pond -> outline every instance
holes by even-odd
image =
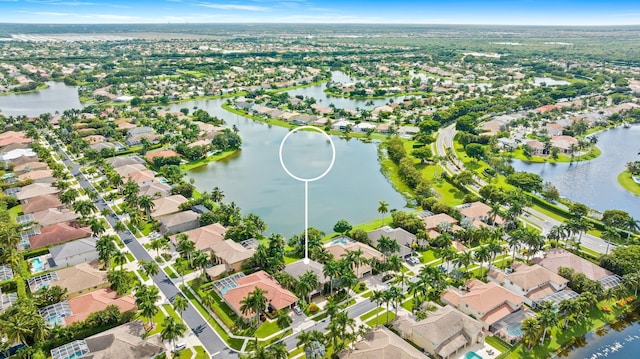
[[[202,100],[172,105],[170,109],[175,112],[184,107],[191,109],[195,106],[225,120],[228,126],[236,125],[243,140],[242,150],[223,160],[188,171],[187,176],[193,178],[199,191],[208,191],[217,186],[223,190],[226,201],[235,201],[242,209],[244,214],[252,212],[260,216],[269,226],[268,233],[280,233],[286,236],[302,232],[304,228],[304,184],[288,176],[280,164],[279,147],[289,129],[264,124],[228,112],[221,108],[225,100]],[[377,147],[375,143],[365,143],[356,139],[347,140],[332,136],[336,152],[335,165],[323,179],[309,183],[309,225],[331,233],[334,223],[343,218],[354,224],[365,222],[382,217],[377,211],[379,201],[384,200],[390,204],[389,208],[405,209],[406,201],[392,186],[380,171],[380,166],[377,159]],[[328,165],[330,154],[326,139],[314,139],[312,147],[305,139],[308,133],[295,133],[286,141],[283,158],[290,171],[300,177],[313,177],[321,173]]]
[[[66,110],[73,109],[78,109],[83,107],[79,99],[77,86],[68,86],[61,82],[55,82],[51,81],[46,83],[48,87],[40,91],[21,94],[0,95],[0,114],[7,116],[19,116],[24,115],[29,117],[36,116],[45,113],[51,113],[52,115],[57,111],[61,113]]]
[[[517,171],[526,171],[539,174],[546,181],[553,183],[558,189],[561,195],[571,200],[583,203],[594,209],[601,211],[609,209],[620,209],[628,212],[635,218],[640,218],[640,198],[625,190],[617,181],[617,177],[624,169],[627,162],[640,159],[637,154],[639,149],[640,125],[634,125],[629,128],[619,127],[598,133],[598,146],[602,152],[601,156],[591,161],[583,162],[550,164],[546,163],[530,163],[523,161],[513,160],[511,164]]]
[[[576,339],[575,343],[559,353],[559,357],[567,357],[571,359],[593,359],[601,357],[611,358],[615,359],[620,358],[636,358],[640,352],[640,312],[636,311],[622,319],[603,328],[589,333],[585,336]]]
[[[548,86],[569,85],[571,83],[563,80],[558,80],[548,77],[535,77],[532,82],[534,86],[542,86],[544,83],[547,87]]]

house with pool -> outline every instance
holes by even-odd
[[[341,236],[328,243],[326,246],[327,251],[336,259],[339,259],[348,255],[349,252],[359,251],[359,250],[363,252],[363,256],[368,262],[363,264],[356,268],[354,265],[353,271],[357,278],[361,278],[372,273],[372,268],[371,261],[378,261],[380,262],[384,260],[384,255],[377,250],[363,243],[354,241],[347,237]]]

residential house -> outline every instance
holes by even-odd
[[[86,291],[92,291],[104,286],[108,283],[107,276],[108,271],[100,270],[98,261],[82,263],[64,268],[54,272],[50,272],[29,278],[27,282],[31,292],[35,292],[40,288],[44,286],[58,286],[67,290],[69,295],[76,294],[81,294]]]
[[[496,135],[505,128],[505,123],[506,122],[495,119],[491,120],[483,123],[480,127],[480,133],[481,135],[492,136]]]
[[[127,156],[125,157],[116,157],[110,158],[106,160],[108,162],[116,169],[123,166],[130,165],[141,164],[145,167],[145,161],[141,158],[138,156]]]
[[[340,258],[347,255],[349,251],[356,251],[361,250],[363,253],[363,257],[368,261],[376,261],[380,262],[384,260],[384,255],[377,250],[363,243],[351,241],[351,240],[344,239],[343,241],[330,243],[326,248],[329,253],[336,259]],[[372,274],[372,266],[369,262],[353,268],[354,272],[358,278],[361,278],[368,274]]]
[[[16,198],[21,201],[27,200],[31,198],[52,194],[56,194],[60,192],[60,190],[48,183],[34,183],[29,185],[22,187],[20,191],[16,194]]]
[[[246,248],[240,244],[230,239],[229,239],[213,244],[212,249],[216,257],[219,264],[208,269],[207,268],[207,273],[211,279],[218,277],[224,272],[229,273],[241,271],[243,263],[252,257],[255,251],[251,249]]]
[[[139,197],[144,195],[148,196],[152,198],[158,198],[170,196],[171,186],[165,183],[157,182],[153,182],[140,186],[139,193]]]
[[[117,167],[114,167],[115,172],[117,172],[121,177],[125,178],[131,174],[137,172],[147,170],[146,166],[143,164],[135,163],[137,164],[128,164]]]
[[[86,320],[88,316],[92,313],[106,309],[107,306],[112,305],[117,306],[122,313],[129,311],[135,310],[137,307],[135,302],[135,298],[131,295],[120,296],[114,291],[110,289],[100,289],[80,296],[78,296],[67,300],[69,306],[72,314],[64,317],[64,321],[67,325]]]
[[[33,213],[34,221],[38,223],[40,226],[44,227],[58,223],[74,221],[80,217],[77,213],[65,208],[49,208],[44,210]]]
[[[138,135],[132,136],[126,139],[125,144],[128,146],[136,146],[142,144],[142,139],[146,139],[149,143],[156,143],[160,140],[160,136],[153,134],[141,134],[143,135]]]
[[[149,163],[153,163],[154,158],[159,157],[180,157],[180,155],[176,152],[172,150],[161,150],[159,151],[147,153],[146,157],[145,158]]]
[[[140,187],[147,186],[155,182],[156,180],[154,171],[145,169],[140,171],[134,172],[129,174],[126,181],[132,181],[136,183]]]
[[[385,327],[381,326],[373,329],[361,340],[355,343],[354,349],[345,349],[338,353],[338,358],[343,359],[369,359],[373,358],[380,359],[426,359],[429,357],[424,354],[413,346]]]
[[[7,152],[0,155],[0,160],[4,161],[5,163],[10,162],[19,158],[23,157],[36,158],[37,160],[37,154],[31,148],[28,148],[24,149],[15,149]]]
[[[54,246],[48,250],[51,255],[50,260],[50,267],[66,267],[76,265],[81,263],[90,262],[98,259],[98,253],[96,249],[96,239],[93,237],[88,237]]]
[[[90,359],[110,359],[114,358],[125,359],[154,358],[165,352],[166,348],[162,340],[159,335],[146,336],[146,330],[142,321],[136,320],[87,338],[83,340],[77,340],[59,347],[54,348],[50,351],[52,359],[70,359],[69,354],[79,355],[83,358]]]
[[[346,127],[351,127],[355,124],[353,122],[345,120],[339,120],[331,125],[331,127],[333,130],[340,131],[344,131],[348,128]]]
[[[545,154],[545,144],[537,140],[527,140],[526,145],[530,147],[532,151],[531,155],[537,156],[541,156]]]
[[[489,223],[492,218],[491,210],[492,212],[491,206],[479,201],[470,203],[466,203],[458,206],[457,207],[463,219],[466,218],[472,222],[473,222],[475,227],[478,227],[477,222]],[[500,216],[496,215],[495,217],[495,221],[498,225],[504,223],[504,220]]]
[[[568,280],[560,276],[537,264],[530,266],[523,263],[517,262],[512,265],[513,271],[508,274],[496,268],[492,267],[488,273],[488,279],[519,295],[524,297],[526,303],[531,306],[536,302],[540,302],[544,298],[557,292],[564,290],[568,284]]]
[[[476,319],[481,320],[488,325],[490,325],[502,319],[511,313],[519,310],[524,304],[524,299],[508,290],[492,282],[484,283],[475,279],[467,282],[467,290],[459,290],[455,288],[449,288],[442,293],[441,298],[444,303],[450,305],[471,316]]]
[[[74,240],[91,236],[92,232],[88,227],[81,227],[76,223],[69,223],[65,222],[51,225],[40,229],[40,234],[29,237],[29,247],[32,249],[36,249],[54,245]]]
[[[5,154],[13,150],[18,149],[28,149],[32,147],[30,143],[13,143],[2,147],[0,151],[0,154]]]
[[[17,143],[28,144],[32,143],[33,141],[31,138],[27,137],[25,133],[21,131],[20,132],[12,131],[7,131],[0,134],[0,147],[4,147],[8,145]]]
[[[23,213],[28,214],[34,213],[49,209],[54,209],[63,208],[64,204],[60,201],[57,195],[52,194],[48,195],[44,195],[30,198],[23,201],[22,208]]]
[[[15,174],[19,175],[30,171],[42,170],[47,169],[49,168],[47,163],[43,162],[35,161],[31,162],[28,162],[14,166],[13,170]]]
[[[561,136],[563,132],[563,128],[560,124],[556,123],[549,123],[551,124],[547,124],[543,127],[541,129],[539,132],[539,135],[556,136]]]
[[[356,133],[367,133],[367,131],[375,131],[377,126],[373,124],[365,122],[361,122],[353,126],[353,131]]]
[[[260,288],[265,291],[265,296],[268,302],[268,311],[279,310],[289,307],[290,308],[297,304],[298,299],[295,295],[281,285],[266,272],[262,270],[245,276],[241,273],[223,279],[227,283],[225,288],[226,292],[220,294],[223,299],[234,311],[238,316],[247,320],[255,316],[255,313],[250,313],[243,314],[240,308],[242,306],[241,301],[257,288]]]
[[[444,213],[439,214],[423,216],[423,220],[425,224],[425,230],[434,230],[438,231],[439,226],[441,226],[441,223],[448,223],[450,227],[452,232],[455,232],[462,229],[462,227],[458,226],[458,220]]]
[[[578,140],[571,136],[553,136],[551,139],[551,146],[560,149],[563,153],[568,154],[572,153],[572,148],[578,149]]]
[[[154,206],[150,214],[152,218],[157,219],[171,214],[176,213],[181,211],[180,205],[189,201],[182,195],[178,194],[166,197],[162,197],[157,199],[153,201]]]
[[[483,329],[486,329],[486,325],[476,320],[448,305],[446,305],[428,314],[428,318],[418,321],[412,316],[401,316],[395,319],[392,326],[397,330],[400,336],[411,341],[435,358],[448,358],[459,353],[469,346],[484,342],[484,338]]]
[[[195,249],[207,253],[212,250],[214,245],[225,240],[226,227],[225,227],[218,223],[214,223],[203,227],[200,227],[181,233],[187,236],[190,241],[194,242]],[[177,235],[174,235],[169,238],[173,244],[177,245],[176,239]]]
[[[160,225],[160,232],[163,234],[169,234],[178,233],[186,231],[200,227],[199,219],[199,215],[191,210],[187,211],[180,212],[165,216],[159,219]]]
[[[18,178],[21,182],[28,179],[32,179],[36,183],[51,183],[56,180],[53,176],[53,171],[49,169],[43,169],[39,170],[34,170],[19,175]]]
[[[154,132],[153,128],[149,127],[147,127],[141,126],[143,127],[138,127],[132,128],[127,130],[128,137],[131,137],[143,135],[153,134]]]
[[[402,258],[409,256],[413,253],[412,245],[417,245],[418,241],[415,235],[401,228],[392,228],[388,226],[384,226],[375,230],[367,232],[368,239],[372,246],[377,248],[380,237],[385,236],[395,240],[401,246],[398,255]]]
[[[287,273],[297,280],[304,274],[309,271],[313,272],[316,276],[318,280],[319,284],[317,288],[310,294],[313,296],[320,294],[322,289],[327,282],[329,284],[330,278],[324,276],[323,271],[323,265],[316,261],[310,259],[308,263],[307,263],[302,259],[298,260],[285,266],[286,267],[282,270]]]
[[[608,270],[601,267],[562,248],[555,248],[546,252],[542,258],[534,258],[533,262],[557,274],[560,267],[564,267],[573,269],[575,273],[581,273],[591,280],[600,281],[605,289],[614,287],[620,283],[620,277]]]

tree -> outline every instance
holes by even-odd
[[[258,287],[257,287],[240,301],[241,306],[240,309],[243,315],[249,314],[252,312],[256,314],[255,320],[255,324],[257,328],[260,319],[260,315],[267,307],[267,298],[265,297],[266,291]]]
[[[345,233],[349,232],[352,228],[352,226],[349,222],[344,219],[341,219],[334,225],[333,230],[338,233],[340,233],[344,238]]]
[[[189,304],[188,300],[184,297],[181,295],[176,295],[173,301],[173,305],[174,309],[178,312],[181,318],[182,318],[182,313],[188,308]]]
[[[146,216],[149,216],[151,211],[155,206],[153,200],[150,196],[146,195],[143,195],[138,198],[138,205],[144,212]]]
[[[385,300],[384,295],[385,297],[384,291],[377,290],[373,290],[371,295],[370,300],[376,304],[376,327],[378,326],[379,322],[378,320],[379,316],[379,308],[382,303],[384,303]]]
[[[537,318],[533,317],[525,318],[521,323],[521,327],[523,334],[523,341],[526,347],[530,350],[539,340],[542,334],[542,327],[540,323]]]
[[[557,316],[553,302],[544,302],[539,306],[540,310],[538,314],[538,321],[543,328],[542,341],[544,343],[548,329],[557,325],[559,320]]]
[[[129,275],[127,271],[121,270],[110,270],[107,275],[107,279],[109,283],[110,288],[116,291],[118,295],[122,295],[128,292],[131,288],[131,280]]]
[[[341,268],[338,262],[334,260],[330,260],[323,264],[323,274],[324,276],[329,278],[330,288],[330,294],[333,294],[333,282],[336,277],[341,273]]]
[[[124,252],[117,250],[113,253],[112,257],[115,265],[120,265],[120,269],[122,272],[123,268],[123,265],[127,263],[128,260]]]
[[[100,218],[94,217],[90,219],[89,224],[90,230],[91,230],[94,237],[98,237],[99,236],[106,231],[106,225],[104,221]]]
[[[146,261],[142,258],[139,262],[139,266],[140,266],[147,276],[152,277],[158,274],[159,272],[159,267],[157,263],[153,261]]]
[[[74,202],[72,206],[73,211],[78,213],[85,217],[97,211],[97,209],[94,204],[94,203],[89,200],[80,200],[75,202]]]
[[[526,172],[516,172],[507,176],[506,182],[510,184],[523,190],[529,192],[540,192],[542,189],[543,180],[538,174]]]
[[[377,209],[377,210],[382,216],[382,225],[384,225],[384,220],[385,214],[389,212],[389,203],[388,203],[385,201],[379,201],[379,205]]]
[[[485,150],[483,145],[475,143],[470,143],[472,144],[468,144],[465,148],[465,152],[468,156],[476,161],[477,161],[481,160],[484,156],[485,154]]]
[[[186,325],[181,322],[176,321],[173,317],[169,316],[164,319],[161,332],[161,337],[162,341],[170,341],[173,348],[174,346],[174,341],[185,333],[187,329]]]
[[[297,337],[298,341],[296,346],[303,346],[306,357],[310,359],[321,359],[325,358],[325,352],[324,343],[325,339],[324,334],[316,330],[313,330],[308,332],[302,331]]]
[[[488,262],[488,267],[489,267],[491,263],[490,260],[492,256],[492,254],[490,250],[487,246],[483,246],[474,252],[474,258],[480,262],[481,276],[483,272],[483,266],[484,262]],[[488,272],[488,268],[487,269]]]
[[[111,236],[104,236],[96,241],[96,250],[98,253],[98,259],[103,263],[105,267],[108,267],[111,259],[118,250]]]
[[[629,273],[625,274],[622,278],[622,285],[630,291],[633,291],[635,296],[637,296],[640,288],[640,273],[636,272],[634,273]]]
[[[290,326],[292,321],[291,317],[288,315],[287,311],[283,310],[279,310],[277,313],[276,322],[279,328],[284,329]]]
[[[317,287],[318,289],[319,283],[318,278],[315,272],[308,270],[303,274],[299,277],[298,282],[297,288],[302,297],[308,296],[308,302],[311,302],[311,294]]]
[[[412,155],[413,156],[421,161],[421,163],[424,163],[433,157],[433,154],[431,150],[428,146],[423,146],[413,150],[411,153]]]

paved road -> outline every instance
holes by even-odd
[[[350,318],[356,318],[370,311],[376,307],[376,304],[369,300],[365,300],[355,304],[347,309]],[[318,330],[322,333],[326,333],[326,328],[329,324],[330,321],[328,317],[304,329],[304,331],[307,332],[314,330]],[[297,336],[301,331],[295,330],[293,334],[287,337],[282,340],[286,345],[288,350],[290,351],[296,348],[296,345],[298,341]]]
[[[199,338],[208,352],[215,358],[238,358],[238,353],[226,346],[226,344],[193,306],[189,303],[187,309],[182,313],[183,319],[192,332]],[[131,232],[129,230],[117,233],[123,242],[129,249],[137,260],[153,261],[153,259],[147,251],[135,238]],[[155,284],[171,302],[178,295],[184,296],[180,291],[172,280],[162,270],[158,274],[152,277]],[[71,166],[71,173],[76,177],[83,188],[88,191],[96,191],[84,175],[80,173],[80,165],[70,160],[66,153],[59,149],[58,151],[65,165]],[[108,207],[106,202],[99,194],[99,198],[95,203],[99,211]],[[105,217],[113,228],[118,219],[114,212],[112,215]]]
[[[440,156],[446,156],[446,148],[453,148],[453,143],[456,132],[455,127],[455,123],[439,130],[439,134],[436,141],[436,154]],[[542,230],[542,234],[547,234],[552,227],[563,223],[531,208],[527,208],[525,212],[532,214],[526,216],[528,221],[538,225]],[[586,233],[583,233],[581,240],[581,246],[600,253],[605,253],[615,247],[615,244],[610,244],[608,249],[608,243],[600,238]],[[451,161],[447,160],[443,164],[449,172],[455,174],[460,171]],[[475,178],[480,186],[485,186],[486,182],[479,178]],[[474,186],[476,190],[479,189]]]

